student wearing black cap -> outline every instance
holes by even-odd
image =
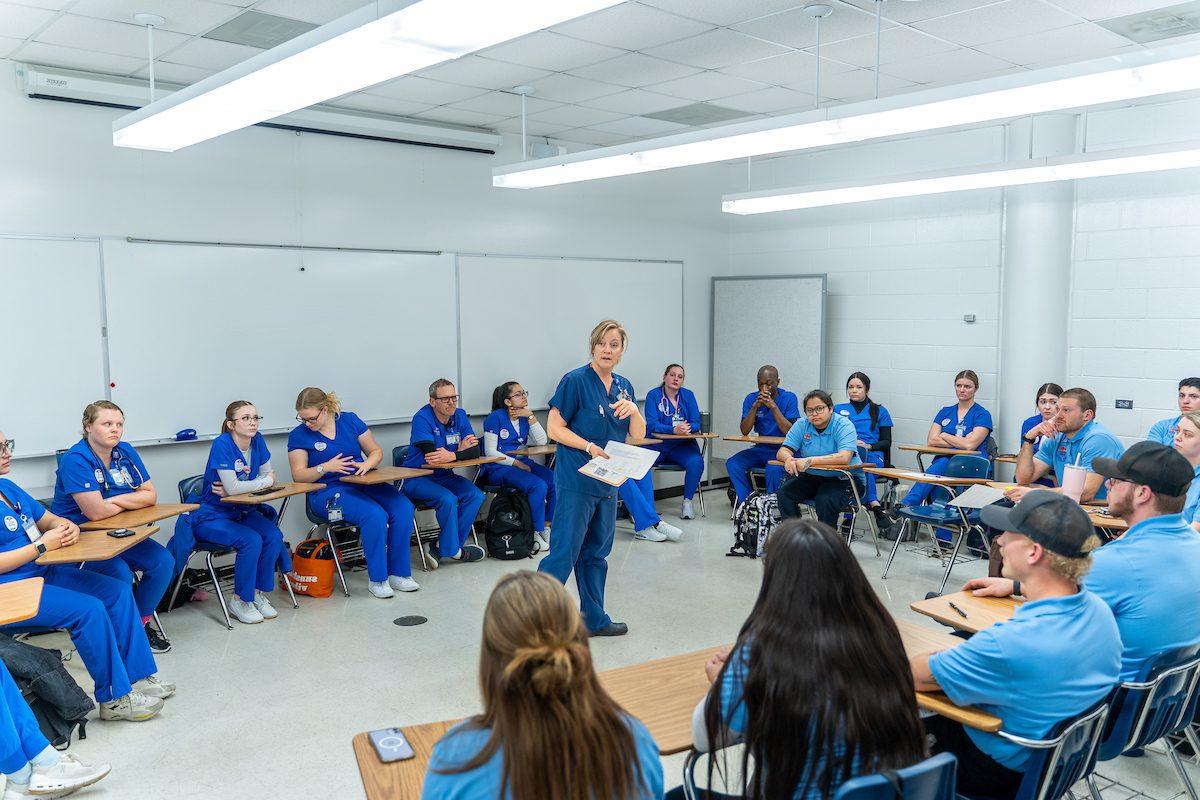
[[[1056,723],[1085,711],[1104,698],[1119,679],[1121,643],[1113,613],[1101,599],[1080,586],[1098,542],[1086,512],[1066,496],[1047,490],[1032,490],[1012,509],[993,505],[981,509],[982,522],[1005,532],[998,537],[1004,561],[1003,575],[1020,582],[1026,599],[1011,620],[993,625],[952,649],[915,657],[910,661],[917,691],[944,691],[956,705],[975,705],[1002,718],[1006,732],[1028,738],[1043,738]],[[959,760],[957,792],[971,796],[1014,797],[1031,751],[998,736],[968,728],[936,715],[925,720],[926,731],[934,737],[933,752],[953,752]]]

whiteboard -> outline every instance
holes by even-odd
[[[517,380],[530,392],[530,407],[545,408],[563,374],[590,361],[589,334],[598,321],[612,317],[625,326],[630,342],[616,371],[630,380],[639,399],[658,384],[668,363],[683,363],[683,266],[681,262],[482,256],[458,256],[462,384],[459,388],[467,413],[484,415],[490,411],[492,390],[504,381]]]
[[[82,411],[88,403],[105,397],[105,384],[99,240],[0,237],[0,268],[4,278],[3,341],[10,358],[0,398],[0,429],[16,443],[16,457],[50,453],[74,443],[79,436]]]
[[[738,435],[743,400],[747,394],[756,390],[756,372],[762,366],[770,363],[779,369],[781,387],[797,394],[800,399],[810,390],[823,387],[824,369],[825,275],[714,278],[712,297],[712,431],[727,435]],[[713,456],[724,459],[744,448],[744,444],[714,440]]]
[[[295,426],[295,395],[307,385],[337,392],[346,407],[368,421],[409,419],[427,400],[427,386],[439,376],[456,380],[457,342],[453,256],[104,241],[103,245],[112,397],[126,411],[126,440],[141,441],[173,437],[178,430],[194,427],[201,436],[218,432],[226,404],[239,398],[257,404],[264,430],[282,430]]]

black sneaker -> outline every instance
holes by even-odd
[[[458,560],[465,562],[475,562],[484,558],[484,552],[482,548],[478,546],[469,544],[462,547]]]
[[[151,651],[156,654],[163,654],[169,652],[172,646],[169,640],[164,636],[154,627],[150,623],[146,623],[144,627],[145,632]]]
[[[608,626],[598,630],[589,632],[589,635],[593,637],[603,637],[622,636],[627,634],[628,630],[627,624],[619,622],[611,622]]]

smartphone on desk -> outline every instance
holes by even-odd
[[[251,496],[264,496],[279,491],[280,487],[278,486],[273,486],[251,492],[250,493]]]
[[[120,528],[107,531],[107,535],[114,538],[125,538],[134,535],[134,531],[126,528]]]
[[[412,759],[416,756],[400,728],[396,727],[369,732],[369,738],[381,761],[385,763]]]

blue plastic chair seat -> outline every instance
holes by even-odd
[[[904,507],[899,510],[900,515],[921,523],[961,525],[962,520],[956,507],[935,505]],[[966,514],[966,518],[969,524],[975,524],[979,522],[979,511],[970,509]]]
[[[954,800],[955,794],[957,759],[952,753],[940,753],[914,765],[893,771],[891,775],[900,786],[903,800]],[[885,774],[874,774],[852,778],[841,784],[833,800],[895,800],[899,796],[892,781]]]

